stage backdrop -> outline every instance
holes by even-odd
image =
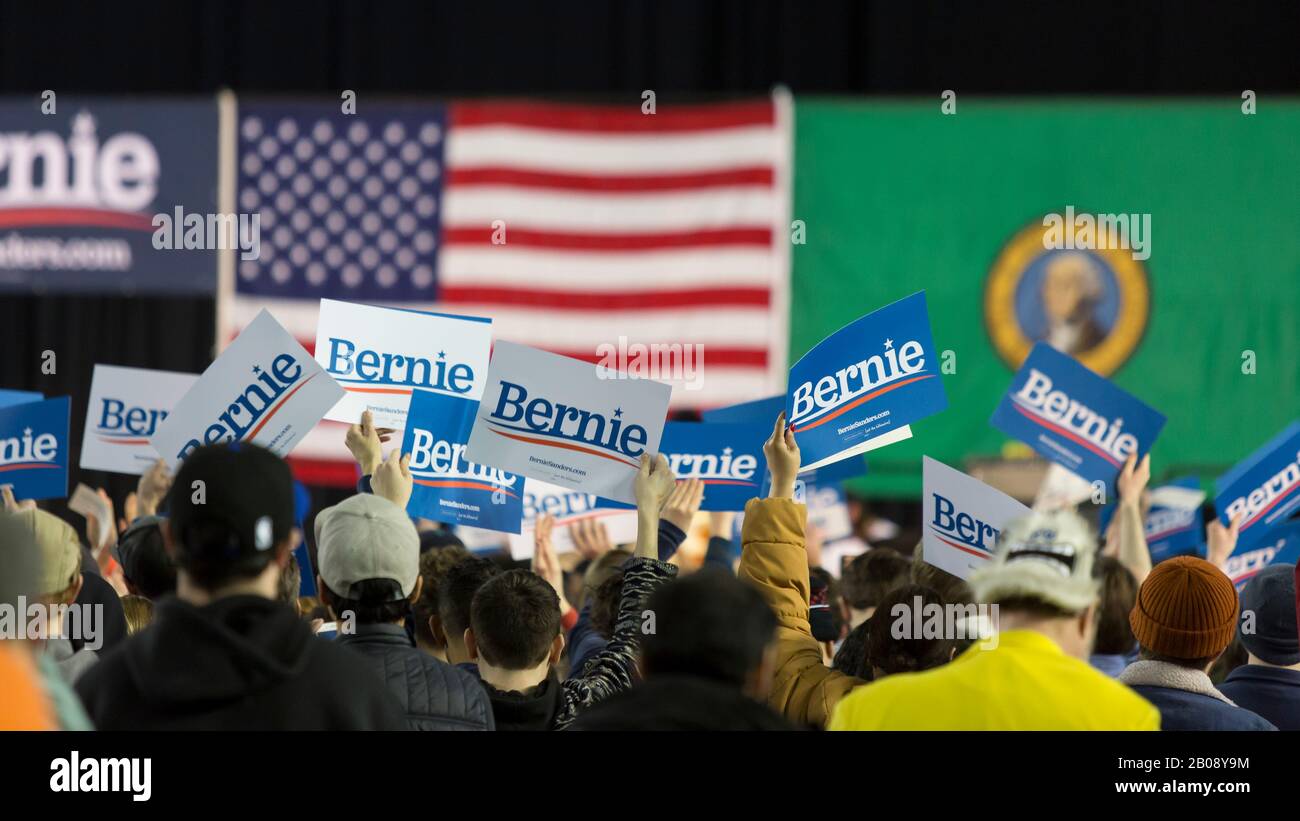
[[[1018,363],[1035,339],[1049,338],[1170,417],[1152,455],[1155,475],[1197,470],[1210,479],[1300,414],[1300,140],[1300,101],[1262,100],[1255,115],[1243,115],[1240,100],[1085,102],[959,100],[955,114],[943,115],[937,99],[920,102],[797,100],[794,218],[803,221],[806,242],[793,246],[791,362],[835,329],[871,309],[925,288],[937,347],[955,352],[956,373],[944,376],[950,408],[914,426],[915,438],[870,455],[871,474],[857,488],[884,495],[919,495],[922,453],[957,466],[971,456],[1003,454],[1008,439],[986,423]],[[1044,250],[1043,216],[1073,213],[1101,214],[1151,215],[1145,249],[1114,251]],[[1256,373],[1243,374],[1244,351],[1254,351]]]

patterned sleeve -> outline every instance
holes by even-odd
[[[562,704],[556,718],[554,729],[564,729],[588,706],[631,686],[643,622],[643,613],[646,600],[661,583],[675,576],[677,568],[665,562],[646,558],[633,558],[626,562],[618,615],[613,636],[602,651],[590,659],[581,674],[563,682]]]

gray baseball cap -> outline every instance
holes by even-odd
[[[393,600],[411,596],[419,576],[419,537],[414,525],[404,510],[386,499],[372,494],[359,494],[320,512],[315,521],[318,567],[321,578],[331,591],[344,598],[355,599],[354,584],[371,579],[387,579],[396,582],[401,592]]]

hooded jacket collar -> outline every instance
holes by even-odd
[[[1141,659],[1131,664],[1119,675],[1118,680],[1129,686],[1148,686],[1179,690],[1210,697],[1232,706],[1237,706],[1219,691],[1205,672],[1184,667],[1169,662],[1147,659]]]

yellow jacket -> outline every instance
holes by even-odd
[[[994,649],[981,649],[979,641],[947,665],[919,673],[896,674],[856,690],[838,703],[829,726],[830,730],[1159,730],[1159,710],[1127,687],[1066,653],[1047,636],[1027,629],[1000,632]]]
[[[823,726],[828,720],[835,705],[846,693],[866,682],[824,667],[820,644],[813,638],[809,621],[809,574],[804,539],[807,512],[805,506],[788,499],[752,499],[747,503],[742,531],[743,550],[737,576],[755,583],[774,611],[778,619],[776,669],[769,704],[796,724]]]

